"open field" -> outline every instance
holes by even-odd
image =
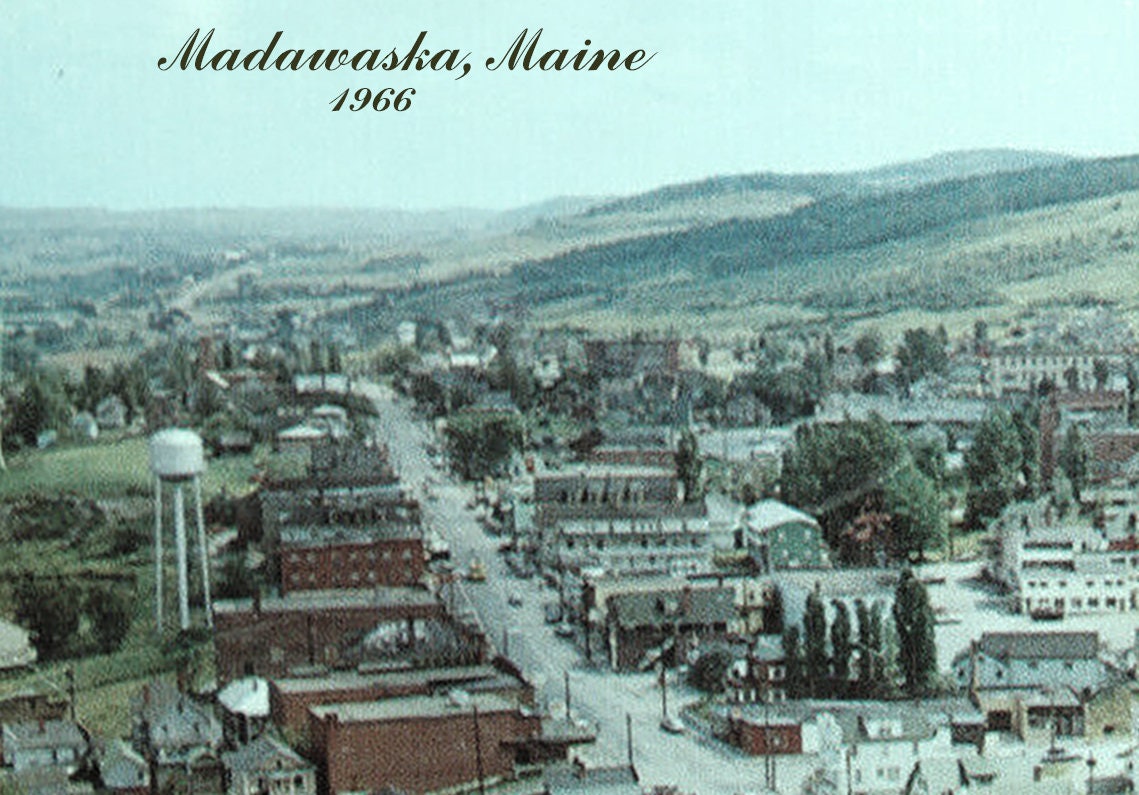
[[[35,492],[49,494],[70,493],[91,499],[110,499],[128,496],[148,496],[152,491],[146,437],[136,436],[87,444],[63,445],[43,451],[33,450],[22,451],[7,458],[8,470],[0,474],[0,501]],[[255,472],[256,451],[254,455],[234,456],[209,460],[202,483],[204,501],[208,500],[224,488],[230,495],[239,495],[252,489],[250,478]]]

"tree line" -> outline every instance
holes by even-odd
[[[937,691],[937,658],[934,632],[935,620],[925,585],[908,569],[903,572],[895,591],[891,623],[887,621],[881,601],[856,600],[853,613],[844,600],[832,600],[830,622],[819,587],[807,595],[801,632],[798,625],[788,625],[782,634],[787,693],[790,698],[888,698],[898,695],[899,679],[902,693],[912,698],[929,695]]]

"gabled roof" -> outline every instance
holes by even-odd
[[[253,772],[271,770],[288,770],[293,771],[314,770],[314,765],[299,755],[291,748],[278,740],[267,735],[263,735],[235,751],[223,754],[222,760],[227,769],[235,771]]]
[[[41,722],[27,722],[4,724],[3,731],[5,753],[35,749],[68,747],[75,748],[86,748],[87,740],[76,723],[63,720],[50,720]]]
[[[729,622],[735,615],[734,592],[732,588],[685,588],[679,590],[671,589],[611,594],[607,601],[610,610],[615,612],[619,625],[628,628],[679,623],[704,625]]]
[[[1094,632],[1035,632],[1027,633],[1014,632],[1010,633],[983,633],[978,649],[987,656],[1008,659],[1038,660],[1043,659],[1061,659],[1065,660],[1086,659],[1095,659],[1098,652],[1098,634]]]

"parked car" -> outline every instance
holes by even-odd
[[[513,607],[521,607],[523,604],[523,600],[521,596],[518,592],[511,592],[508,597],[508,604]]]

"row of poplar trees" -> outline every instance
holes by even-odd
[[[935,621],[925,585],[908,569],[903,572],[895,592],[891,626],[887,623],[881,602],[855,601],[854,624],[846,602],[837,599],[832,602],[833,617],[828,626],[826,609],[818,586],[807,596],[802,633],[797,625],[788,625],[783,634],[787,692],[791,698],[889,698],[898,694],[899,679],[903,691],[909,698],[933,694],[937,688],[937,658],[934,634]]]

